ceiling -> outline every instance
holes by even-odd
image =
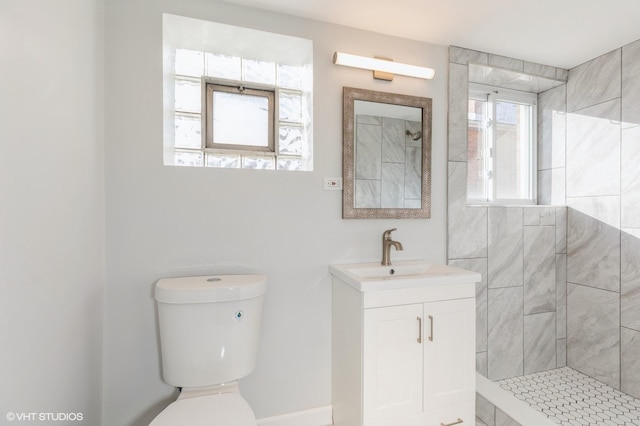
[[[634,0],[387,0],[225,0],[229,2],[298,16],[440,45],[453,45],[568,69],[636,40],[640,39],[640,0]]]

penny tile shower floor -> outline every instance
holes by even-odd
[[[563,426],[594,425],[627,425],[640,426],[640,401],[590,377],[568,367],[557,369],[501,380],[497,382],[501,387],[529,405],[548,416],[551,420]]]

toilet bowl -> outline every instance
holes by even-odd
[[[179,397],[167,407],[151,422],[149,426],[256,426],[256,420],[252,409],[240,394],[237,380],[251,373],[255,367],[263,298],[266,291],[266,277],[262,275],[219,275],[163,279],[156,283],[155,296],[158,306],[158,310],[163,376],[165,382],[181,389]]]
[[[256,426],[256,420],[250,405],[242,398],[236,386],[236,390],[217,393],[201,393],[193,396],[183,391],[177,400],[168,406],[151,422],[149,426],[180,426],[184,425],[195,426]]]

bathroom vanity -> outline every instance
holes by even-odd
[[[386,266],[374,263],[331,265],[330,270],[333,276],[332,311],[332,401],[334,426],[422,426],[475,425],[475,283],[481,280],[480,274],[444,265],[434,265],[419,261],[405,261]]]

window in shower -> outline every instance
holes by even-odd
[[[467,197],[470,204],[535,204],[536,200],[536,108],[537,94],[509,90],[474,84],[470,86],[468,105],[468,128]]]

